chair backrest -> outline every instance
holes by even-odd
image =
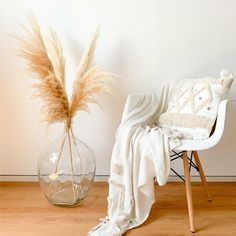
[[[227,104],[230,102],[236,102],[236,100],[225,99],[220,102],[218,109],[217,119],[215,125],[215,126],[213,129],[212,135],[207,139],[203,140],[190,140],[182,139],[181,141],[181,145],[175,149],[180,150],[201,150],[208,149],[214,146],[219,142],[222,137],[224,130],[225,125],[226,115]]]
[[[226,113],[227,105],[229,101],[230,100],[222,100],[219,105],[218,110],[216,121],[214,127],[213,125],[212,134],[211,133],[210,138],[212,135],[217,136],[220,140],[223,134],[225,123],[226,117]]]

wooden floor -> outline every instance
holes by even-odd
[[[40,191],[38,183],[1,183],[0,202],[0,236],[85,236],[90,228],[98,223],[98,219],[105,216],[107,204],[106,200],[108,189],[107,183],[94,183],[88,197],[79,206],[72,208],[58,207],[49,204]],[[207,202],[202,186],[198,183],[193,183],[193,198],[197,232],[193,235],[217,236],[236,236],[236,183],[210,183],[210,189],[213,199],[212,203]],[[153,206],[152,210],[148,219],[141,227],[129,231],[126,235],[131,236],[151,236],[155,235],[166,236],[177,236],[192,235],[189,231],[189,226],[185,194],[184,183],[170,183],[162,187],[155,185],[157,202]]]

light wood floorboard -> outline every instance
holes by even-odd
[[[0,183],[0,236],[85,236],[90,228],[98,223],[98,218],[106,216],[108,185],[105,183],[94,183],[88,196],[79,206],[72,208],[59,207],[50,205],[41,193],[38,183]],[[192,187],[196,229],[195,235],[216,236],[236,236],[236,183],[209,183],[209,189],[212,195],[212,202],[208,202],[205,197],[204,190],[200,183],[193,183]],[[157,201],[153,206],[148,220],[140,227],[132,230],[125,235],[132,236],[182,236],[193,235],[189,230],[189,225],[184,183],[169,183],[162,187],[155,185],[156,195]]]

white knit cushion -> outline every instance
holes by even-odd
[[[217,114],[218,106],[223,97],[228,91],[232,83],[233,79],[233,74],[225,70],[222,70],[220,74],[220,78],[216,78],[208,77],[197,79],[186,79],[180,80],[176,83],[175,87],[176,87],[171,99],[170,100],[166,112],[162,114],[159,118],[159,124],[161,127],[165,127],[173,129],[181,132],[184,138],[189,139],[204,139],[208,138],[211,132],[213,126],[215,122]]]

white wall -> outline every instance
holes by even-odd
[[[103,109],[92,105],[92,115],[84,114],[78,115],[75,122],[76,132],[79,137],[94,149],[97,162],[97,175],[108,175],[111,152],[114,142],[114,133],[119,123],[127,94],[131,92],[148,91],[154,91],[164,84],[174,79],[190,77],[197,77],[209,75],[218,76],[220,69],[225,68],[236,73],[236,0],[177,0],[173,1],[167,0],[115,0],[27,0],[0,0],[0,33],[21,34],[18,23],[26,23],[27,10],[31,9],[39,20],[43,29],[49,24],[56,29],[61,39],[67,62],[68,88],[71,88],[75,69],[82,52],[92,33],[97,26],[101,26],[101,33],[97,47],[95,62],[113,73],[124,75],[126,78],[117,78],[114,86],[120,99],[104,95],[99,96],[100,101],[103,105]],[[0,175],[35,175],[38,155],[48,141],[59,135],[59,129],[51,128],[48,137],[44,125],[38,125],[38,120],[40,103],[36,101],[28,99],[30,95],[30,80],[25,79],[19,71],[22,70],[22,62],[12,58],[12,40],[1,34],[0,53],[0,110]],[[234,149],[236,137],[236,127],[235,123],[236,107],[232,105],[228,111],[227,127],[224,137],[220,144],[211,150],[202,152],[202,161],[208,176],[221,176],[220,179],[235,180],[236,172],[236,158]],[[236,83],[234,83],[228,97],[236,98]],[[176,163],[175,168],[182,169],[181,163]]]

